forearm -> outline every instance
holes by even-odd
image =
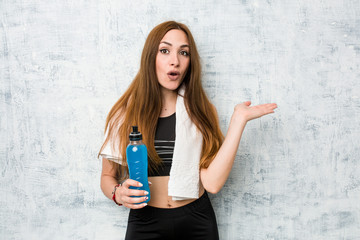
[[[117,180],[112,176],[108,175],[102,175],[101,178],[101,187],[102,191],[106,197],[112,200],[113,193],[112,195],[112,193],[114,189],[114,186],[118,184]]]
[[[247,121],[237,115],[233,115],[231,119],[227,133],[223,143],[218,152],[216,156],[211,163],[207,169],[202,169],[200,174],[202,183],[204,187],[207,191],[211,193],[218,193],[225,183],[231,171],[237,151],[241,138],[243,132]]]

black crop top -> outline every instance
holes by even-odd
[[[175,131],[176,117],[176,113],[175,113],[167,117],[159,118],[158,121],[155,135],[155,139],[154,143],[156,152],[162,160],[162,164],[158,168],[158,169],[153,172],[149,171],[148,175],[149,177],[154,176],[169,176],[172,162],[174,148],[175,140]]]

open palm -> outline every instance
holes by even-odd
[[[234,113],[238,114],[247,121],[249,121],[263,116],[272,113],[274,113],[274,109],[276,109],[278,105],[274,103],[262,104],[254,106],[249,106],[251,105],[251,101],[247,101],[242,103],[235,106]]]

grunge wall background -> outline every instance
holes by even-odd
[[[360,147],[360,2],[356,0],[306,1],[176,1],[172,0],[146,1],[39,1],[31,0],[15,1],[1,0],[0,5],[0,166],[0,239],[122,239],[125,232],[128,211],[116,205],[104,197],[99,186],[101,163],[96,156],[102,141],[105,118],[112,105],[125,90],[137,72],[142,48],[147,35],[154,26],[166,20],[177,20],[189,25],[197,42],[203,65],[203,83],[208,95],[217,108],[222,129],[225,134],[234,106],[239,103],[250,99],[254,104],[276,102],[279,107],[274,114],[249,122],[243,136],[231,176],[220,193],[211,197],[218,220],[221,239],[360,239]]]

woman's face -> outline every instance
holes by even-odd
[[[159,84],[163,90],[167,90],[174,91],[179,87],[183,80],[187,72],[189,66],[190,60],[190,50],[188,40],[186,34],[182,30],[174,29],[167,32],[160,42],[158,52],[156,58],[156,72]]]

